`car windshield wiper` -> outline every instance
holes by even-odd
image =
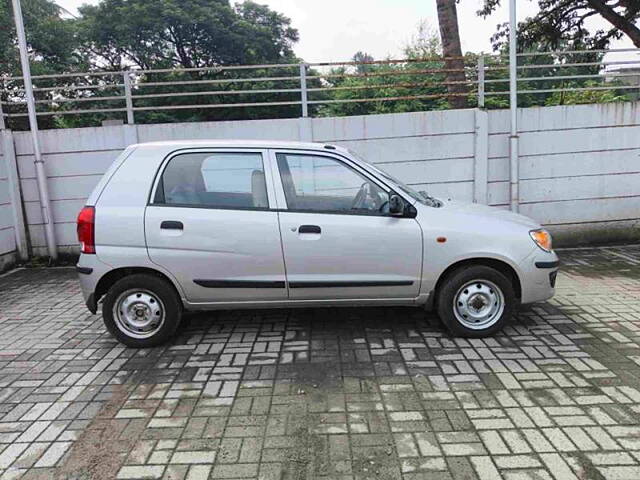
[[[434,207],[439,207],[441,206],[441,202],[435,198],[431,196],[425,191],[419,191],[418,193],[423,197],[428,205]]]

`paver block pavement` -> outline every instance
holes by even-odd
[[[554,300],[520,309],[515,320],[502,332],[489,339],[451,338],[433,315],[411,308],[365,308],[219,312],[188,315],[174,340],[161,347],[137,351],[121,346],[106,332],[100,317],[86,312],[73,269],[27,269],[0,277],[0,479],[265,479],[556,479],[640,479],[640,246],[560,251],[562,267]]]

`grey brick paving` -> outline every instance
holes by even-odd
[[[221,312],[189,316],[173,343],[160,348],[138,351],[122,347],[106,333],[99,316],[89,315],[83,305],[73,269],[23,270],[0,278],[0,479],[299,479],[557,479],[640,479],[640,246],[562,251],[563,268],[555,300],[523,309],[503,333],[483,341],[449,337],[434,318],[417,310],[396,308]]]

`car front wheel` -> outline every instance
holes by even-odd
[[[165,280],[157,276],[145,274],[133,274],[119,280],[110,288],[105,297],[102,310],[104,323],[110,333],[125,345],[136,348],[142,348],[160,345],[169,339],[175,332],[180,323],[181,313],[180,301],[173,287]]]
[[[512,316],[516,305],[516,298],[512,283],[505,275],[493,268],[481,265],[460,268],[447,277],[439,290],[437,301],[438,313],[445,326],[455,335],[467,337],[486,337],[503,328]]]

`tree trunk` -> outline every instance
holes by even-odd
[[[467,101],[468,87],[464,70],[464,62],[462,58],[462,51],[458,23],[456,0],[437,0],[437,7],[440,32],[446,69],[456,71],[447,71],[446,76],[447,82],[452,84],[447,85],[448,92],[452,95],[449,98],[449,104],[455,108],[467,108]]]
[[[588,4],[610,23],[616,28],[625,33],[632,41],[636,47],[640,48],[640,28],[637,27],[634,22],[620,15],[611,7],[601,0],[587,0]]]

